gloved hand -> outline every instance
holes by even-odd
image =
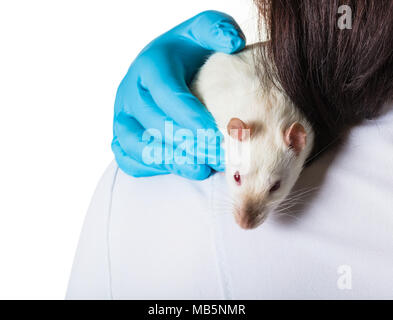
[[[245,44],[244,35],[232,17],[216,11],[205,11],[186,21],[154,40],[144,48],[130,67],[117,92],[115,106],[112,149],[119,167],[128,174],[137,177],[173,173],[192,179],[205,179],[211,174],[212,170],[223,170],[223,164],[218,161],[216,164],[198,164],[196,160],[196,152],[189,152],[185,155],[189,161],[184,164],[178,164],[172,161],[163,161],[159,163],[146,164],[142,155],[144,148],[152,142],[144,136],[146,129],[156,129],[161,135],[163,141],[155,140],[155,145],[176,149],[177,142],[165,136],[165,121],[172,121],[174,132],[182,128],[190,129],[194,133],[195,141],[197,136],[197,129],[212,129],[217,130],[214,120],[211,115],[195,96],[190,93],[188,86],[196,73],[209,55],[216,51],[227,53],[233,53],[244,48]]]

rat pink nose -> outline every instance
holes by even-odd
[[[251,229],[255,227],[255,225],[249,215],[242,211],[237,211],[235,214],[235,219],[238,225],[242,228],[248,230],[246,229]]]

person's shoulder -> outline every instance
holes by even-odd
[[[173,201],[179,201],[184,200],[192,203],[195,200],[202,201],[207,200],[217,179],[222,180],[224,177],[220,174],[215,174],[204,180],[192,180],[173,174],[160,175],[148,177],[133,177],[126,174],[119,167],[115,170],[117,171],[113,187],[113,192],[122,194],[139,202],[139,201],[143,200],[146,204],[158,201],[162,203],[169,203]]]

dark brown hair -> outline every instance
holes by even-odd
[[[272,80],[276,79],[293,102],[304,114],[312,124],[316,134],[316,143],[313,154],[317,154],[339,137],[346,128],[367,118],[375,118],[383,104],[393,97],[393,0],[254,0],[258,8],[262,24],[266,27],[269,40],[271,40],[267,46],[261,46],[259,57],[263,68],[268,70]],[[352,10],[352,29],[340,29],[337,23],[341,15],[338,9],[340,5],[348,5]],[[274,68],[268,67],[273,65],[267,61],[272,61]]]

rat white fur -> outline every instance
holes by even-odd
[[[272,211],[286,198],[301,173],[304,164],[312,149],[314,136],[311,125],[283,92],[276,87],[267,79],[263,79],[263,71],[257,75],[254,61],[253,48],[249,47],[240,53],[232,55],[221,53],[213,54],[207,61],[196,76],[191,89],[200,99],[212,114],[220,130],[226,137],[224,142],[228,148],[229,139],[227,133],[227,127],[232,118],[236,118],[252,126],[251,137],[248,141],[250,148],[250,159],[242,159],[249,162],[247,170],[227,158],[226,175],[235,204],[235,217],[240,226],[247,229],[256,227],[262,223],[268,215]],[[285,141],[285,132],[294,123],[299,123],[304,128],[306,137],[305,144],[298,153]],[[240,183],[233,177],[235,176],[241,179]],[[271,188],[275,185],[278,189]]]

